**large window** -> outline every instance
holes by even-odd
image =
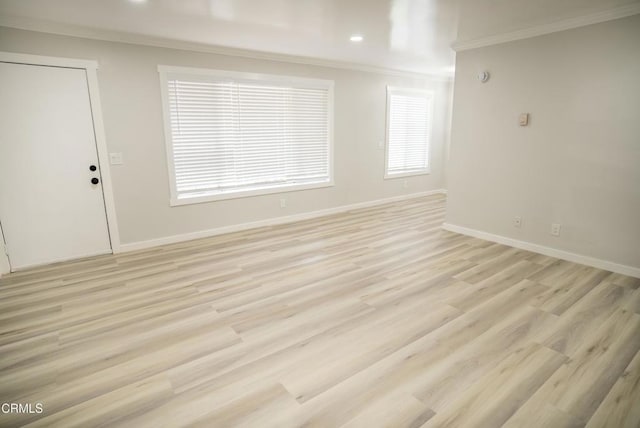
[[[390,178],[429,173],[429,161],[433,99],[432,92],[413,89],[387,87],[387,133],[386,156],[385,178]]]
[[[220,199],[327,186],[332,185],[332,125],[333,82],[320,80],[208,70],[160,66],[171,188],[171,203],[175,205]]]

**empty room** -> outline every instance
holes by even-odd
[[[640,428],[640,0],[0,0],[0,427],[265,427]]]

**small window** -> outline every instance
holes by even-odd
[[[286,191],[332,186],[332,120],[333,82],[320,80],[208,70],[160,66],[167,148],[171,186],[171,204],[176,205]]]
[[[387,87],[387,133],[385,178],[390,178],[430,173],[430,161],[429,156],[430,150],[431,128],[433,104],[433,97],[431,92],[421,90]]]

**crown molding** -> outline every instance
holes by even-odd
[[[376,66],[311,57],[275,53],[253,50],[236,48],[163,38],[117,31],[105,30],[41,20],[12,16],[0,16],[0,27],[6,27],[24,30],[103,41],[172,49],[237,57],[255,59],[348,70],[410,78],[427,79],[442,82],[449,82],[453,80],[453,74],[422,73]]]
[[[636,3],[604,11],[593,13],[574,18],[566,19],[546,24],[531,27],[521,30],[493,35],[485,37],[463,41],[456,41],[451,47],[457,52],[489,46],[520,40],[572,29],[640,14],[640,3]]]

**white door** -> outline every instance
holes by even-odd
[[[86,74],[85,70],[68,68],[6,63],[0,62],[0,221],[12,270],[49,263],[111,252]]]

